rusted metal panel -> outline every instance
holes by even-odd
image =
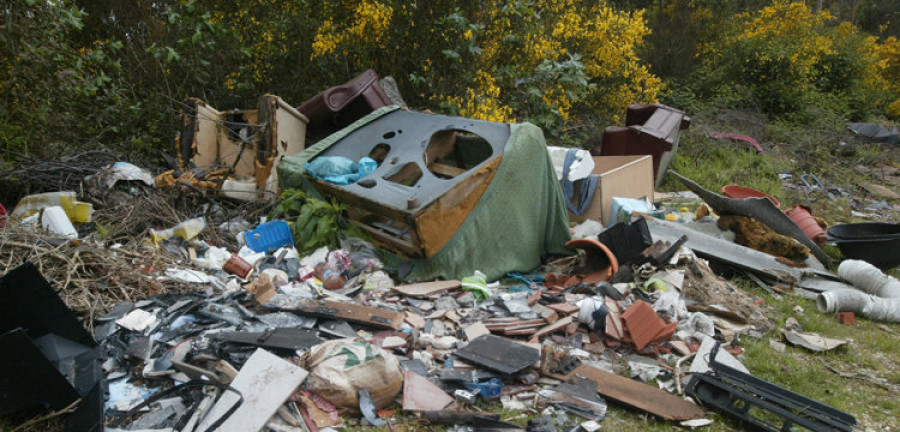
[[[564,318],[559,320],[554,323],[541,328],[533,335],[536,337],[540,337],[563,329],[573,322],[572,316],[568,316]]]

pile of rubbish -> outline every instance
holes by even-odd
[[[276,97],[264,96],[257,112],[219,112],[195,100],[179,132],[178,159],[182,169],[156,176],[127,162],[114,163],[85,180],[85,193],[59,192],[26,196],[8,216],[0,213],[0,258],[8,264],[0,283],[0,416],[43,406],[59,414],[67,431],[324,431],[361,425],[380,427],[405,422],[446,425],[451,430],[596,431],[613,403],[649,414],[660,421],[692,427],[710,424],[708,408],[765,430],[853,430],[854,416],[753,376],[741,362],[741,338],[761,338],[775,330],[768,304],[719,275],[723,269],[746,276],[771,293],[815,297],[819,310],[850,324],[858,317],[900,323],[900,283],[866,260],[846,260],[839,265],[821,247],[835,240],[803,206],[781,210],[779,201],[747,188],[725,187],[722,196],[672,172],[691,191],[655,201],[652,192],[690,119],[668,106],[636,106],[628,126],[640,131],[665,129],[648,155],[630,153],[629,130],[618,130],[615,154],[599,156],[546,147],[539,129],[530,125],[505,125],[397,110],[367,73],[341,88],[367,100],[330,135],[319,131],[316,145],[267,146],[275,129],[205,130],[199,113],[243,125],[260,116],[304,126],[313,118],[334,130],[332,107],[317,99],[296,110]],[[251,205],[229,213],[219,197],[185,212],[169,207],[149,225],[134,222],[130,209],[159,203],[160,192],[191,195],[207,187]],[[781,330],[783,342],[818,352],[847,344],[790,325]],[[207,175],[218,162],[207,151],[227,144],[241,150],[215,178],[232,181],[225,190]],[[240,171],[243,148],[253,144],[246,171]],[[288,193],[270,203],[276,182]],[[118,213],[129,229],[118,229],[110,218]],[[205,169],[190,170],[191,160],[206,160]],[[641,181],[619,181],[625,171]],[[190,138],[209,140],[199,148]],[[507,418],[490,412],[501,407]]]

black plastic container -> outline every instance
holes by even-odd
[[[882,223],[852,223],[829,227],[826,231],[830,241],[836,244],[844,257],[866,261],[883,270],[889,269],[900,265],[900,224]]]

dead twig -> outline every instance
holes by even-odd
[[[862,380],[875,385],[892,392],[896,392],[900,391],[900,386],[896,386],[889,383],[885,379],[877,377],[867,373],[859,372],[843,372],[828,363],[823,358],[818,358],[818,361],[827,369],[843,378],[849,378]]]
[[[149,278],[153,275],[144,269],[150,267],[161,269],[176,264],[175,260],[154,249],[143,249],[138,241],[132,241],[118,248],[110,248],[92,238],[76,241],[60,240],[60,244],[54,246],[49,242],[54,240],[36,228],[13,222],[0,231],[0,262],[5,263],[8,270],[27,262],[35,264],[46,279],[54,284],[61,299],[83,322],[90,331],[96,315],[102,315],[124,300],[141,299],[176,288],[183,289],[183,285],[173,282],[154,284]]]
[[[48,414],[31,419],[11,430],[11,432],[16,432],[24,430],[31,426],[48,421],[54,418],[74,412],[81,400],[82,399],[77,399],[75,402],[60,410],[49,413]]]

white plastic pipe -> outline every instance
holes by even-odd
[[[890,276],[886,275],[876,267],[867,262],[859,260],[845,260],[838,266],[838,273],[840,277],[849,282],[856,288],[868,294],[880,297],[889,298],[900,298],[900,281]]]
[[[817,307],[819,311],[825,313],[852,312],[871,320],[900,323],[900,298],[886,298],[878,297],[859,291],[851,289],[841,289],[820,293],[817,297]]]

